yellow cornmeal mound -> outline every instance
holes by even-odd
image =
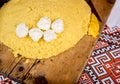
[[[90,23],[91,13],[90,7],[88,6],[84,0],[10,0],[8,3],[3,6],[0,10],[0,41],[12,49],[16,57],[17,53],[18,53],[27,58],[32,58],[36,59],[36,58],[40,59],[44,58],[48,58],[52,56],[55,56],[74,46],[84,35],[86,35],[89,30],[88,27]],[[57,39],[47,43],[42,38],[39,42],[35,42],[31,40],[28,36],[24,38],[17,38],[15,30],[16,30],[16,26],[21,22],[26,24],[29,28],[36,27],[36,25],[40,18],[44,16],[46,16],[52,19],[52,21],[53,21],[58,18],[61,18],[64,22],[64,29],[63,33],[57,35]],[[95,38],[97,34],[98,36],[98,31],[96,32],[90,33],[91,36],[92,34]],[[92,29],[91,27],[90,31],[94,31],[95,30],[94,28]]]
[[[99,33],[99,24],[97,19],[95,15],[93,13],[91,16],[91,19],[88,31],[88,35],[91,35],[95,38]]]

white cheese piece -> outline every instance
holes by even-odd
[[[43,36],[43,32],[38,28],[31,28],[33,29],[29,30],[29,35],[34,42],[35,42],[39,41],[42,37]]]
[[[62,33],[64,29],[64,24],[62,19],[58,19],[56,20],[52,23],[52,24],[51,28],[57,33]]]
[[[57,38],[55,37],[57,37],[55,32],[52,30],[46,30],[44,33],[44,38],[43,39],[47,42],[49,42],[55,39]]]
[[[43,17],[38,21],[37,25],[40,29],[45,30],[46,30],[50,29],[51,21],[51,19],[47,17]]]
[[[26,37],[28,34],[28,27],[23,23],[21,23],[17,26],[16,31],[16,35],[20,38]]]

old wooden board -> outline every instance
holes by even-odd
[[[96,10],[98,13],[102,21],[100,24],[102,28],[104,26],[109,15],[112,7],[113,7],[115,0],[91,0],[94,5],[94,6],[96,9]]]
[[[39,75],[44,76],[46,77],[49,84],[67,84],[72,84],[76,82],[76,80],[84,65],[84,64],[88,58],[88,56],[91,50],[92,50],[92,46],[94,45],[95,39],[89,36],[86,36],[76,44],[76,46],[64,52],[64,54],[62,54],[62,53],[55,57],[50,58],[48,59],[44,59],[39,61],[37,60],[21,58],[17,63],[13,63],[13,61],[15,58],[14,59],[13,54],[7,53],[10,50],[8,49],[0,52],[0,54],[4,54],[6,60],[2,59],[1,60],[1,66],[3,66],[3,68],[1,67],[2,72],[6,72],[11,76],[18,79],[18,80],[22,81],[26,81],[27,84],[33,84],[33,81],[35,80],[30,80],[32,79],[26,76],[30,74],[33,78],[35,78],[39,76]],[[11,69],[11,68],[7,68],[10,65],[9,64],[12,66],[14,66],[12,70]],[[1,58],[4,56],[2,55],[0,55],[0,59]],[[4,49],[5,47],[4,48],[0,47],[0,48]],[[82,44],[85,43],[85,45]],[[0,45],[3,46],[3,44]],[[12,61],[10,60],[13,59]],[[4,66],[3,64],[4,62]],[[7,69],[6,71],[6,67]]]
[[[77,80],[80,74],[83,69],[86,62],[89,57],[90,53],[92,50],[95,43],[97,39],[95,39],[90,36],[87,36],[87,35],[79,41],[74,47],[70,49],[65,51],[63,55],[62,53],[55,57],[52,57],[48,59],[36,60],[38,59],[30,59],[22,58],[19,54],[17,58],[14,57],[12,53],[12,50],[7,47],[1,43],[0,44],[0,71],[7,74],[7,75],[17,79],[24,82],[24,83],[29,84],[34,84],[36,80],[36,78],[40,76],[44,76],[47,80],[49,84],[72,84],[76,83]],[[113,4],[108,3],[107,0],[92,0],[93,3],[101,18],[102,18],[102,22],[100,22],[100,23],[102,27],[106,20],[113,5]]]

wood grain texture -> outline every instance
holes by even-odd
[[[36,76],[42,75],[46,77],[48,81],[49,84],[72,84],[76,83],[76,80],[78,76],[82,70],[86,61],[87,61],[89,54],[91,51],[95,41],[95,39],[93,39],[93,38],[89,36],[86,36],[78,42],[74,47],[62,53],[55,57],[49,58],[51,59],[46,59],[40,63],[36,65],[31,69],[30,74],[34,77],[38,77]]]
[[[31,59],[21,58],[21,56],[15,58],[12,53],[12,50],[5,46],[4,44],[0,43],[0,71],[9,75],[17,79],[26,83],[27,84],[34,84],[35,82],[35,78],[42,76],[46,78],[48,82],[48,84],[75,84],[77,80],[80,75],[80,74],[84,68],[84,66],[88,59],[94,45],[97,39],[97,38],[95,39],[90,36],[85,35],[74,47],[73,47],[68,50],[67,50],[64,52],[59,54],[58,56],[49,58],[50,59],[43,59],[39,60],[35,59]],[[102,28],[107,19],[108,16],[113,5],[113,4],[107,2],[107,0],[92,0],[93,3],[96,9],[102,20],[102,22],[100,22],[101,28]]]
[[[45,76],[49,84],[71,84],[76,83],[76,79],[77,79],[79,75],[82,70],[85,63],[88,58],[89,54],[92,49],[95,42],[95,39],[90,36],[86,36],[78,42],[74,47],[58,55],[59,56],[52,57],[48,59],[43,59],[39,61],[38,60],[22,58],[16,63],[12,61],[15,59],[18,59],[13,57],[12,51],[9,51],[9,53],[6,52],[8,52],[8,48],[6,48],[6,46],[2,44],[0,46],[4,46],[2,47],[0,47],[1,51],[0,54],[0,58],[2,61],[0,65],[1,67],[2,72],[9,72],[9,76],[11,76],[18,79],[18,80],[26,82],[28,84],[33,84],[35,78],[39,76]],[[8,68],[9,64],[15,65],[11,71],[11,68]],[[32,76],[33,79],[32,80],[30,76],[29,78],[29,75]],[[2,59],[2,57],[7,57],[4,59]],[[4,65],[3,63],[4,60]],[[5,48],[7,49],[4,49]]]
[[[90,0],[93,2],[94,6],[96,9],[99,15],[102,20],[102,23],[105,23],[110,13],[112,6],[113,8],[114,3],[109,3],[113,1],[111,0]],[[114,1],[115,1],[116,0],[114,0]]]

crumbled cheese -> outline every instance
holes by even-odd
[[[38,42],[43,36],[43,39],[47,42],[49,42],[53,40],[54,38],[55,40],[57,36],[56,33],[60,33],[63,32],[64,28],[63,20],[61,19],[59,19],[55,20],[51,25],[51,20],[47,17],[42,17],[37,24],[38,28],[31,28],[29,31],[28,28],[24,23],[20,23],[17,27],[16,29],[16,33],[18,37],[25,37],[29,32],[29,36],[34,42]],[[51,29],[49,28],[52,27]]]
[[[47,17],[43,17],[38,21],[37,25],[40,29],[45,30],[46,30],[50,29],[51,21],[52,20]]]
[[[43,39],[47,42],[49,42],[55,39],[57,38],[55,37],[57,37],[55,32],[52,30],[46,30],[44,33],[44,38]]]
[[[52,26],[51,26],[53,30],[57,33],[62,33],[64,29],[63,19],[62,21],[62,19],[59,19],[55,20],[52,24]]]
[[[33,29],[29,30],[29,36],[30,36],[32,40],[36,42],[40,40],[41,37],[42,39],[43,32],[38,28],[31,28]]]
[[[28,27],[23,23],[19,23],[21,24],[17,25],[16,31],[16,35],[20,38],[26,37],[28,34]]]

